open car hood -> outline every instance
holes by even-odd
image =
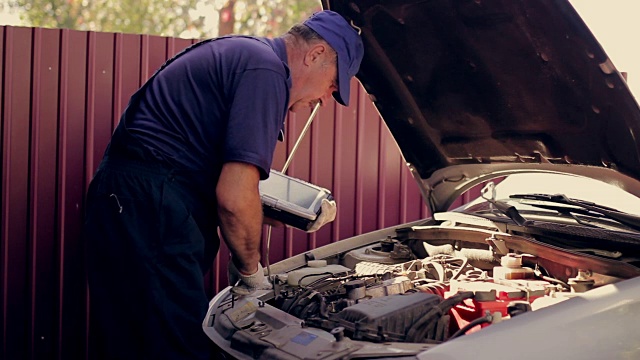
[[[446,210],[457,196],[479,182],[495,177],[523,171],[572,173],[613,183],[640,197],[640,146],[637,137],[640,132],[640,111],[624,79],[568,1],[556,0],[482,0],[398,1],[330,0],[323,7],[339,12],[361,30],[366,51],[358,77],[392,133],[433,211]]]

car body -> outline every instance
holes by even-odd
[[[640,359],[640,344],[634,330],[640,321],[640,144],[640,111],[624,80],[570,4],[563,0],[463,1],[334,1],[324,3],[360,28],[365,46],[365,56],[358,76],[395,139],[434,217],[345,239],[270,265],[274,289],[257,291],[250,296],[233,296],[228,287],[213,298],[203,328],[212,341],[230,357],[285,359],[390,358],[449,359],[537,359],[543,356],[566,359]],[[481,197],[450,212],[449,208],[460,195],[474,187],[482,187]]]

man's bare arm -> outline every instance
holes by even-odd
[[[260,259],[260,242],[263,219],[262,207],[259,194],[258,185],[260,178],[258,169],[254,165],[238,162],[230,162],[223,165],[216,189],[217,201],[221,232],[233,256],[236,267],[244,274],[251,274],[256,273]]]

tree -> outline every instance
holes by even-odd
[[[22,8],[22,20],[31,26],[38,27],[65,28],[80,30],[133,33],[157,35],[176,36],[189,27],[198,29],[202,27],[203,16],[193,18],[189,10],[195,8],[199,0],[12,0],[11,6]]]
[[[236,7],[235,25],[234,32],[241,34],[259,34],[265,36],[277,36],[285,32],[294,24],[302,21],[316,11],[321,10],[321,4],[319,0],[237,0]]]
[[[11,8],[21,9],[21,17],[26,26],[58,28],[66,28],[78,30],[133,33],[170,36],[174,37],[182,35],[193,38],[203,38],[234,33],[264,36],[276,36],[284,32],[295,23],[300,21],[321,8],[320,0],[8,0]],[[218,18],[217,27],[205,27],[205,19],[215,17],[217,12]]]

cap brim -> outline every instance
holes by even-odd
[[[349,105],[350,91],[350,77],[347,72],[348,67],[349,68],[348,64],[344,63],[338,56],[337,68],[338,66],[338,83],[339,91],[333,93],[333,96],[336,101],[342,105],[347,106]]]

